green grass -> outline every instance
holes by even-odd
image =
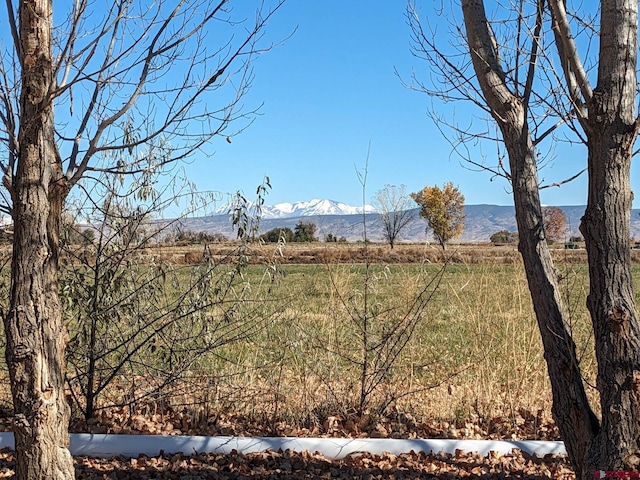
[[[193,365],[191,382],[164,391],[164,403],[189,403],[205,409],[236,409],[239,413],[283,418],[302,424],[320,422],[330,413],[352,411],[361,407],[373,412],[382,407],[430,418],[437,418],[463,423],[471,418],[514,415],[520,410],[549,412],[551,399],[539,335],[521,262],[488,264],[455,264],[447,267],[429,301],[413,313],[410,307],[428,282],[439,277],[441,266],[431,263],[354,265],[281,265],[276,276],[267,276],[268,265],[251,265],[233,283],[237,292],[249,288],[248,300],[240,305],[240,315],[253,315],[262,325],[250,338],[222,345]],[[557,266],[587,381],[593,383],[595,369],[585,297],[588,289],[587,268],[582,264],[565,264]],[[408,320],[415,323],[415,331],[390,368],[379,374],[363,406],[361,393],[364,364],[387,354],[383,340],[396,325]],[[178,276],[178,285],[189,277],[194,267],[182,267]],[[636,292],[640,292],[640,266],[633,267]],[[220,266],[220,276],[232,266]]]
[[[518,264],[494,265],[458,265],[447,268],[434,295],[424,308],[415,315],[416,329],[411,339],[370,397],[368,406],[374,408],[395,396],[403,406],[421,409],[423,413],[445,417],[474,409],[489,413],[495,410],[548,408],[549,397],[540,342],[522,267]],[[260,380],[279,378],[278,393],[291,412],[328,402],[346,410],[357,405],[364,357],[363,324],[366,309],[370,341],[374,344],[406,314],[409,306],[426,283],[437,275],[440,267],[436,265],[374,265],[369,268],[369,281],[365,282],[365,267],[361,265],[291,265],[286,267],[272,294],[275,301],[282,300],[282,307],[269,326],[255,341],[252,369],[267,365]],[[586,362],[589,366],[589,351],[584,309],[577,309],[573,314],[580,345],[586,342]],[[251,282],[261,278],[261,267],[250,267],[247,277]],[[444,387],[460,394],[450,398],[442,393]],[[584,270],[571,272],[580,280],[584,274]],[[230,351],[241,347],[230,344]]]

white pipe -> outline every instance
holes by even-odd
[[[361,452],[380,454],[386,452],[394,454],[407,453],[411,451],[430,453],[447,453],[454,454],[457,449],[467,452],[477,452],[482,456],[487,456],[491,450],[501,454],[511,453],[512,449],[519,449],[525,453],[541,455],[552,454],[567,454],[562,441],[522,441],[427,439],[314,438],[300,437],[241,437],[219,436],[214,437],[196,436],[126,435],[104,434],[70,434],[70,450],[72,455],[79,456],[108,457],[114,456],[137,457],[141,454],[148,456],[157,456],[162,451],[166,453],[182,453],[186,455],[197,453],[218,453],[227,454],[234,450],[244,454],[269,450],[282,450],[319,452],[328,459],[338,459]],[[13,434],[9,432],[0,433],[0,448],[14,448]]]

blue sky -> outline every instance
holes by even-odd
[[[402,81],[411,82],[412,71],[421,81],[428,82],[431,77],[428,64],[411,53],[411,31],[405,17],[407,4],[405,0],[287,0],[267,25],[265,42],[284,42],[255,59],[253,87],[243,101],[247,112],[259,107],[259,114],[248,128],[233,136],[231,144],[218,136],[212,144],[213,156],[194,157],[186,168],[187,174],[199,190],[232,193],[240,189],[250,200],[265,176],[270,178],[272,189],[266,200],[268,204],[327,199],[358,205],[370,203],[376,192],[387,184],[405,185],[409,193],[427,186],[453,182],[465,196],[467,204],[512,205],[508,182],[483,171],[475,171],[452,151],[452,147],[429,117],[428,112],[435,109],[444,118],[462,120],[474,130],[486,129],[483,113],[475,106],[461,101],[438,105],[426,95],[406,88]],[[565,144],[556,148],[549,164],[542,172],[543,182],[550,183],[569,177],[585,166],[586,149]],[[586,203],[586,174],[568,185],[541,191],[542,202],[549,205],[581,205]],[[421,18],[438,29],[440,45],[449,45],[447,21],[457,22],[451,16],[437,16],[437,9],[456,5],[440,0],[416,0]],[[495,145],[488,142],[469,146],[473,159],[479,161],[485,155],[489,164],[495,163]],[[238,0],[229,3],[250,21],[261,0]],[[640,191],[638,175],[632,174],[632,189]],[[226,105],[230,98],[217,98],[215,108]],[[365,192],[358,178],[367,170]],[[229,130],[246,126],[237,122]],[[639,193],[633,206],[640,208]],[[220,47],[213,40],[211,49]],[[64,6],[56,12],[66,12]]]
[[[273,189],[266,200],[268,204],[326,198],[355,205],[362,204],[363,194],[356,170],[364,171],[369,146],[368,174],[364,199],[369,202],[376,191],[386,184],[405,184],[410,193],[423,187],[452,181],[460,188],[468,204],[513,204],[509,187],[504,179],[492,179],[488,173],[473,171],[452,153],[452,148],[426,113],[433,105],[429,96],[405,88],[394,70],[409,82],[412,70],[427,81],[429,75],[428,64],[410,54],[410,31],[405,18],[406,2],[399,0],[333,0],[317,1],[288,0],[268,27],[267,36],[274,40],[283,38],[296,28],[294,35],[282,45],[261,56],[255,64],[255,82],[244,103],[250,108],[262,103],[261,114],[247,130],[234,137],[231,145],[221,139],[214,144],[215,156],[194,162],[189,168],[189,174],[199,188],[230,192],[240,189],[251,197],[264,175],[269,175]],[[556,181],[580,169],[585,162],[584,148],[556,150],[557,158],[542,173],[547,181]],[[542,190],[543,203],[557,205],[586,204],[586,174],[580,179],[564,187]],[[439,107],[439,114],[471,118],[482,113],[470,105],[459,102]],[[422,15],[437,23],[433,8],[440,2],[420,1]],[[481,149],[491,157],[496,151],[490,144]]]
[[[261,114],[247,130],[233,138],[231,145],[219,140],[208,166],[199,161],[189,169],[198,188],[225,191],[241,189],[251,196],[265,174],[269,176],[273,187],[267,203],[306,201],[315,198],[326,198],[355,205],[362,204],[363,194],[356,170],[364,171],[370,143],[365,199],[369,202],[374,193],[386,184],[405,184],[408,191],[416,191],[425,186],[451,181],[458,184],[470,203],[490,203],[507,204],[511,201],[503,185],[490,183],[487,175],[466,171],[456,159],[450,159],[450,147],[427,116],[430,99],[403,86],[394,69],[409,79],[412,68],[425,70],[425,65],[411,55],[409,44],[410,33],[405,18],[405,3],[401,1],[334,1],[315,2],[288,0],[268,28],[268,37],[275,39],[282,38],[295,29],[294,35],[282,45],[260,57],[255,66],[255,82],[245,104],[252,107],[263,102]]]
[[[255,59],[253,87],[243,101],[247,112],[260,106],[259,114],[248,128],[233,136],[230,144],[222,136],[213,140],[213,157],[194,157],[186,168],[187,174],[200,190],[230,193],[240,190],[251,200],[265,175],[270,178],[272,189],[266,200],[268,204],[303,201],[320,198],[358,205],[370,203],[376,191],[388,184],[405,185],[409,193],[429,185],[441,185],[451,180],[465,196],[467,204],[512,205],[508,182],[484,172],[474,171],[452,152],[452,148],[427,114],[434,109],[443,117],[461,119],[473,129],[486,129],[481,110],[468,103],[435,104],[428,96],[406,88],[401,81],[411,82],[412,71],[424,82],[432,78],[427,63],[411,54],[411,33],[405,17],[407,2],[403,0],[287,0],[267,26],[265,41],[283,43]],[[584,148],[561,145],[542,175],[547,183],[561,180],[583,168],[587,156]],[[551,205],[578,205],[586,203],[586,175],[568,185],[542,191],[542,202]],[[451,40],[446,35],[448,17],[441,18],[435,10],[450,3],[439,0],[417,0],[420,16],[437,28],[445,45]],[[490,164],[495,163],[495,144],[470,145],[471,156],[478,161],[484,154]],[[238,0],[229,4],[250,20],[260,0]],[[358,178],[367,170],[365,192]],[[229,99],[218,98],[216,107],[224,106]],[[231,130],[245,127],[239,123],[231,126]]]

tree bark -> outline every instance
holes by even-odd
[[[630,186],[630,169],[633,145],[636,139],[638,129],[635,110],[636,95],[637,5],[635,0],[602,1],[602,9],[598,82],[591,100],[587,105],[588,117],[585,123],[588,145],[589,190],[587,208],[581,224],[588,255],[590,287],[587,303],[593,326],[596,356],[598,365],[597,380],[602,416],[602,429],[591,445],[588,461],[594,470],[636,470],[640,461],[640,343],[640,328],[632,285],[630,246],[630,225],[632,198]]]
[[[70,411],[64,393],[64,353],[67,341],[67,335],[62,319],[57,277],[59,228],[62,207],[67,191],[62,175],[54,138],[53,108],[51,93],[54,84],[51,48],[52,14],[51,0],[22,0],[19,7],[20,41],[18,48],[22,69],[21,114],[18,161],[11,190],[13,205],[14,235],[9,312],[4,319],[7,339],[6,356],[10,375],[15,417],[16,479],[74,479],[74,466],[68,447],[68,424]]]
[[[530,11],[514,5],[520,19],[514,28],[517,45],[500,44],[486,16],[483,0],[460,0],[474,74],[482,94],[477,97],[472,78],[466,76],[466,65],[459,66],[449,62],[441,51],[433,63],[444,62],[443,75],[454,74],[451,87],[489,111],[499,128],[509,157],[508,176],[512,185],[521,252],[542,341],[553,395],[553,413],[578,479],[599,478],[603,475],[630,478],[640,467],[640,327],[632,285],[630,245],[630,220],[632,197],[630,186],[630,163],[640,121],[636,111],[637,93],[638,0],[600,0],[598,79],[596,89],[592,88],[570,28],[570,17],[564,0],[536,0],[535,26]],[[584,130],[587,141],[589,186],[587,208],[580,227],[585,239],[589,265],[590,287],[587,304],[591,317],[598,370],[597,381],[602,419],[598,419],[588,402],[568,319],[558,287],[558,280],[546,242],[539,192],[536,149],[530,126],[540,127],[538,105],[531,98],[544,97],[545,91],[534,95],[535,73],[546,15],[545,8],[551,12],[551,24],[560,61],[549,66],[560,65],[564,74],[568,105],[564,108]],[[515,55],[514,63],[503,67],[499,52],[502,48]],[[434,48],[419,27],[413,30],[429,48]],[[529,32],[530,49],[520,41],[525,30]],[[427,58],[432,58],[431,51],[425,50]]]

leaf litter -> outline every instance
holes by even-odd
[[[138,479],[213,479],[360,479],[364,480],[387,479],[498,479],[502,478],[535,480],[554,479],[568,480],[576,478],[565,455],[530,456],[514,448],[511,454],[500,454],[493,452],[486,456],[459,450],[452,454],[428,454],[413,451],[397,455],[388,453],[380,455],[359,452],[338,460],[329,459],[316,452],[270,451],[246,454],[235,451],[229,454],[195,452],[191,455],[162,452],[156,456],[96,458],[83,456],[75,457],[76,479],[104,479],[115,480]],[[160,415],[129,415],[123,410],[102,411],[99,416],[87,423],[78,421],[70,429],[77,432],[146,434],[271,436],[275,434],[292,436],[406,438],[531,438],[532,418],[528,415],[525,421],[505,421],[502,425],[495,418],[487,425],[464,424],[454,425],[444,422],[419,422],[414,419],[364,418],[353,415],[335,415],[314,429],[293,427],[282,422],[274,427],[231,416],[219,415],[195,426],[186,414],[168,409]],[[15,459],[13,450],[0,450],[0,478],[14,477]],[[557,440],[557,431],[554,425],[548,423],[545,428],[536,427],[536,439]]]

